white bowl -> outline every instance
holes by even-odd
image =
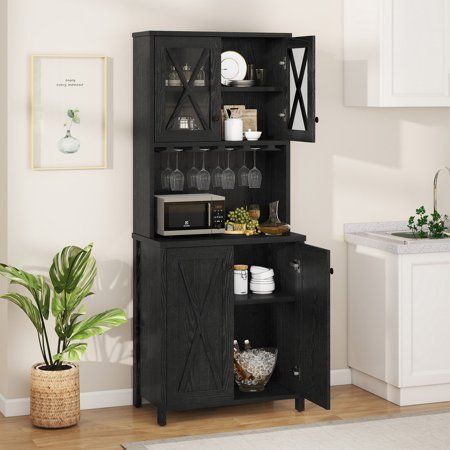
[[[272,270],[272,269],[260,266],[257,266],[253,265],[250,267],[250,271],[253,276],[262,274]]]
[[[251,274],[253,280],[264,280],[269,279],[274,277],[274,271],[271,269],[267,271],[262,273],[256,274]]]
[[[261,131],[245,131],[244,134],[247,140],[252,141],[257,141],[260,137],[262,133]]]
[[[262,285],[270,284],[274,283],[274,279],[273,278],[269,278],[267,279],[261,280],[257,280],[251,279],[250,283]]]
[[[250,288],[252,291],[259,292],[263,292],[272,291],[275,289],[275,285],[273,282],[272,284],[264,285],[256,285],[250,284]]]

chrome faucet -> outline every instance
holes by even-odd
[[[447,166],[442,168],[437,171],[434,178],[433,193],[433,202],[434,212],[438,211],[437,210],[437,187],[438,177],[441,171],[443,170],[447,170],[450,176],[450,167]]]

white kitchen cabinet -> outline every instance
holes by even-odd
[[[403,107],[423,107],[450,106],[450,0],[344,0],[344,97],[346,106]]]
[[[348,239],[348,315],[349,363],[352,373],[352,383],[399,405],[406,405],[435,402],[450,401],[450,251],[420,253],[400,254],[382,248],[383,242],[373,243],[377,248],[372,248],[369,239],[362,245],[355,244],[354,236]]]

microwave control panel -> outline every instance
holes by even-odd
[[[221,229],[225,228],[225,206],[223,201],[213,201],[211,204],[211,222],[212,228]]]

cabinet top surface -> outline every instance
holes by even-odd
[[[228,32],[206,31],[164,31],[153,30],[149,31],[144,31],[131,33],[134,38],[139,37],[151,35],[172,36],[189,36],[193,37],[195,36],[228,37],[244,37],[252,38],[250,37],[271,38],[288,38],[292,37],[292,33],[277,33],[255,32]]]
[[[156,237],[152,239],[133,233],[133,238],[137,240],[145,240],[158,247],[165,248],[201,247],[205,246],[228,245],[232,246],[237,245],[273,244],[281,244],[295,242],[304,243],[307,237],[301,234],[293,233],[283,236],[268,236],[264,235],[254,236],[239,236],[222,234],[191,237],[187,236],[171,237]]]

